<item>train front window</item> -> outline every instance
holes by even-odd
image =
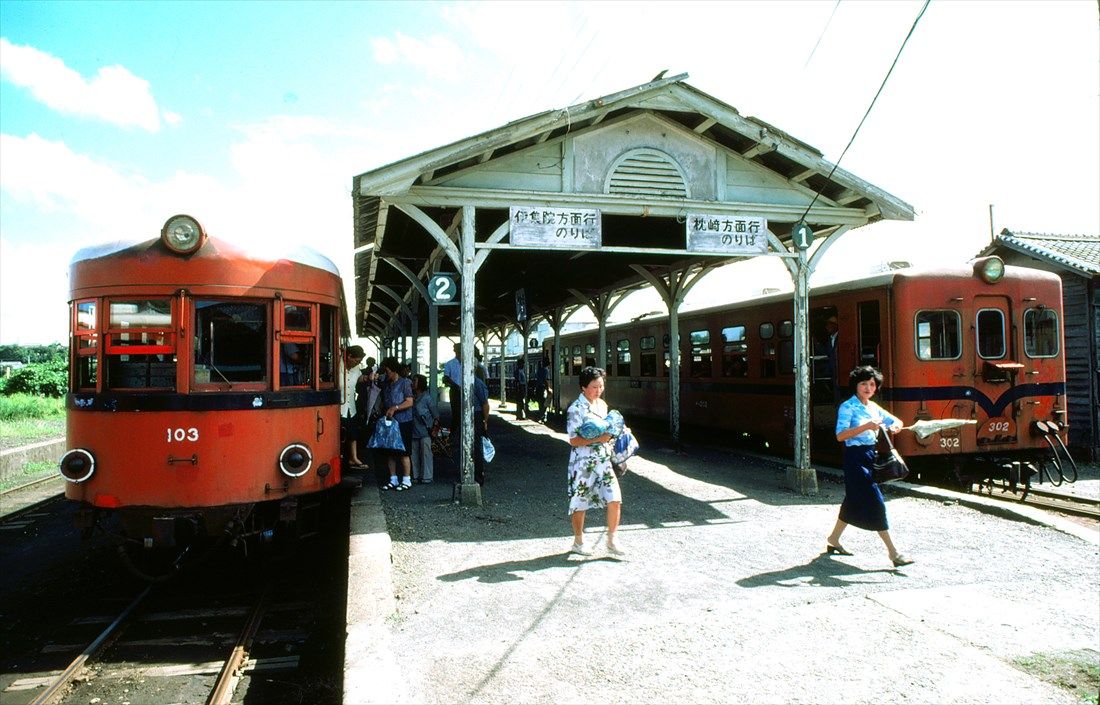
[[[977,312],[976,323],[977,346],[979,357],[990,359],[999,359],[1005,357],[1006,352],[1005,327],[1004,313],[998,309],[984,309]]]
[[[314,313],[312,304],[287,302],[283,304],[282,328],[280,333],[279,358],[279,387],[293,387],[312,386],[314,378],[314,368],[316,344],[315,332],[313,325]]]
[[[917,356],[920,360],[933,360],[956,359],[961,355],[961,324],[958,312],[951,310],[926,310],[917,312],[915,319]]]
[[[335,385],[335,365],[336,357],[334,351],[337,345],[336,332],[336,310],[333,306],[321,305],[320,310],[320,329],[318,341],[319,347],[319,378],[322,385]]]
[[[1059,339],[1058,318],[1056,312],[1047,308],[1035,308],[1024,311],[1024,346],[1025,352],[1030,358],[1053,357],[1059,353]]]
[[[689,331],[690,351],[690,377],[712,377],[712,352],[710,344],[710,334],[708,330]]]
[[[748,377],[748,364],[746,336],[746,329],[744,325],[737,325],[722,329],[723,342],[722,375],[726,377]]]
[[[106,382],[109,389],[175,389],[176,371],[175,329],[173,325],[172,302],[166,299],[115,299],[108,303],[108,328],[106,337]]]
[[[265,304],[236,301],[197,300],[195,304],[194,357],[194,383],[220,385],[220,389],[236,384],[263,383],[267,378],[268,323],[267,308]]]
[[[99,337],[97,326],[97,306],[95,300],[77,302],[74,311],[74,318],[72,323],[73,337],[72,357],[73,361],[73,373],[72,382],[74,390],[95,390],[98,378],[98,359]]]

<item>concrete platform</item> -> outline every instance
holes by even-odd
[[[917,562],[895,570],[876,535],[849,528],[843,541],[855,556],[833,559],[821,554],[844,490],[823,471],[819,495],[807,498],[780,487],[785,462],[705,448],[682,455],[642,438],[642,457],[623,480],[624,508],[619,540],[629,552],[625,560],[612,560],[603,549],[603,512],[589,512],[586,537],[598,550],[590,559],[566,554],[571,538],[567,513],[565,436],[535,422],[505,416],[492,419],[497,458],[489,467],[483,507],[453,504],[446,463],[437,467],[437,482],[397,494],[364,487],[353,509],[345,703],[848,702],[1076,703],[1077,696],[1035,678],[1013,664],[1017,658],[1081,649],[1099,660],[1100,528],[975,496],[894,483],[887,500],[893,540]]]

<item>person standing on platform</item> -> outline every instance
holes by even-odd
[[[344,443],[345,452],[344,456],[348,469],[357,470],[365,469],[359,457],[358,444],[362,420],[358,418],[356,405],[358,381],[362,374],[360,364],[365,356],[362,346],[354,345],[345,349],[344,368],[343,402],[341,406],[341,437]]]
[[[539,410],[539,421],[546,424],[546,409],[549,398],[552,392],[551,385],[550,364],[548,356],[544,355],[541,359],[538,367],[536,381],[536,398]]]
[[[490,413],[488,388],[485,380],[486,376],[485,370],[480,366],[476,366],[472,391],[470,397],[474,434],[472,448],[474,464],[475,483],[485,485],[485,463],[482,445],[482,438],[488,436],[488,424]]]
[[[570,553],[588,556],[593,551],[585,545],[583,535],[585,516],[587,509],[607,507],[607,527],[606,544],[607,552],[615,558],[626,555],[614,538],[620,521],[622,499],[620,485],[612,467],[612,435],[605,433],[590,440],[579,435],[580,428],[588,419],[601,424],[609,412],[606,402],[601,398],[605,387],[605,372],[601,368],[589,366],[582,369],[579,377],[580,395],[569,407],[567,413],[567,434],[571,448],[568,469],[569,510],[574,537]]]
[[[382,402],[385,417],[398,423],[404,451],[387,450],[387,463],[390,474],[389,484],[382,486],[383,490],[403,491],[411,487],[411,462],[410,449],[412,445],[411,435],[414,399],[411,380],[399,375],[400,364],[396,358],[391,357],[381,361],[380,370],[384,376],[382,391]],[[398,474],[400,468],[400,478]]]
[[[516,420],[527,419],[527,383],[526,360],[525,356],[520,356],[515,363],[514,381],[516,401]]]
[[[453,348],[455,356],[444,364],[444,381],[449,391],[449,403],[451,414],[451,440],[457,447],[461,447],[460,433],[461,429],[461,419],[460,415],[462,394],[461,344],[455,344]]]
[[[411,434],[412,438],[411,458],[413,481],[417,483],[432,483],[434,462],[431,446],[432,442],[431,432],[439,418],[436,405],[428,387],[428,379],[423,375],[417,374],[412,376],[414,402]]]
[[[886,546],[890,560],[898,567],[913,563],[912,559],[896,550],[889,533],[885,503],[880,488],[872,479],[872,468],[875,457],[875,446],[880,429],[896,434],[904,424],[897,418],[872,401],[872,397],[882,385],[883,377],[880,371],[870,366],[858,366],[851,371],[849,378],[854,395],[839,406],[836,428],[836,440],[845,444],[843,460],[845,494],[834,529],[827,539],[827,554],[853,555],[840,544],[841,535],[849,524],[865,530],[876,531]]]

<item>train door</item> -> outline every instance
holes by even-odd
[[[1019,351],[1015,349],[1015,339],[1010,298],[1002,295],[978,295],[974,297],[973,352],[967,357],[971,360],[974,385],[985,398],[994,401],[986,410],[989,419],[979,419],[979,426],[982,430],[995,429],[998,442],[1015,439],[1017,435],[1019,407],[1015,404],[1007,404],[1002,408],[996,401],[1005,397],[1006,393],[1022,381],[1019,377],[1024,367],[1019,361]],[[953,442],[960,442],[957,435]],[[960,408],[959,412],[968,410]]]

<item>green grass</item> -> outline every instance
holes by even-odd
[[[21,394],[0,395],[0,421],[9,422],[31,419],[43,419],[62,418],[65,412],[63,399],[53,398],[19,393]]]
[[[1100,705],[1100,652],[1088,649],[1083,650],[1047,653],[1038,653],[1015,659],[1014,664],[1026,672],[1075,694],[1085,703],[1092,705]]]
[[[20,473],[14,474],[0,481],[0,491],[5,491],[28,483],[45,476],[49,475],[53,475],[57,473],[57,465],[54,463],[42,461],[44,462],[36,462],[26,463]]]

